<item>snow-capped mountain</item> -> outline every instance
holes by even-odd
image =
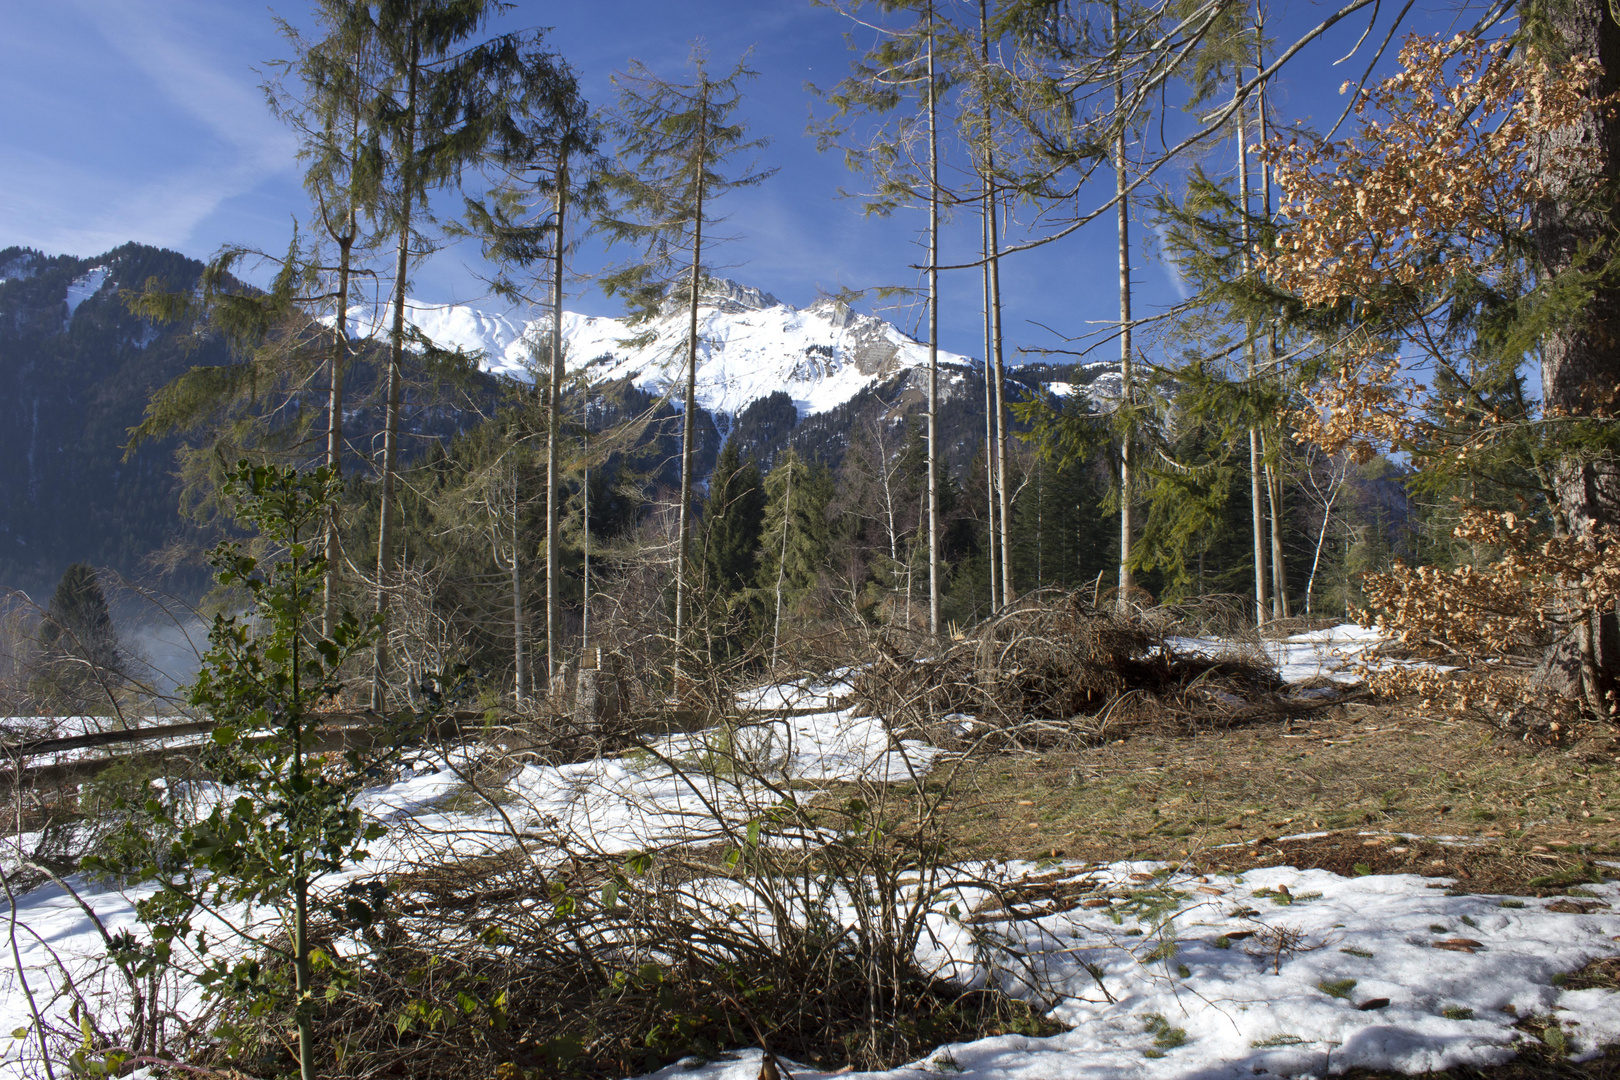
[[[710,279],[699,305],[697,403],[708,412],[734,417],[751,402],[781,390],[791,395],[801,419],[847,402],[866,386],[927,362],[928,348],[881,318],[859,314],[835,299],[819,299],[804,309],[793,307],[762,291],[722,279]],[[563,313],[564,350],[569,370],[585,372],[594,382],[629,378],[640,388],[660,393],[683,377],[689,313],[681,306],[644,325],[632,327],[624,319]],[[526,381],[532,379],[532,343],[544,341],[551,330],[549,313],[525,320],[522,315],[485,312],[466,306],[408,302],[407,317],[430,340],[442,347],[481,351],[486,371]],[[351,308],[350,333],[363,337],[385,337],[387,312]],[[941,350],[940,363],[968,366],[974,360]],[[651,332],[651,344],[627,348],[622,341]]]

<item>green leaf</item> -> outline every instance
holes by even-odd
[[[616,879],[609,879],[603,886],[601,892],[601,901],[604,909],[611,912],[615,909],[619,893],[619,886]]]

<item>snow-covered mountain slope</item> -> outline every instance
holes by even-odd
[[[857,313],[839,301],[824,298],[800,310],[769,294],[722,279],[710,279],[699,306],[697,404],[712,413],[734,416],[751,402],[781,390],[792,396],[801,418],[837,407],[872,382],[927,363],[928,348],[889,322]],[[661,393],[683,375],[688,315],[683,307],[642,326],[630,327],[624,319],[563,313],[564,351],[570,371],[584,370],[594,382],[629,378],[639,387]],[[521,314],[489,313],[465,306],[409,302],[408,319],[430,340],[443,347],[482,351],[487,371],[526,381],[531,379],[531,343],[544,340],[550,329],[549,313],[525,320]],[[351,308],[350,327],[353,335],[382,337],[386,332],[386,313]],[[940,363],[969,365],[969,358],[941,350]],[[651,344],[629,348],[620,342],[650,332]]]

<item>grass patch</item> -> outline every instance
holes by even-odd
[[[1442,1009],[1441,1014],[1445,1019],[1462,1021],[1474,1019],[1474,1010],[1471,1008],[1452,1005]]]
[[[1373,959],[1375,954],[1369,951],[1353,947],[1346,947],[1339,950],[1342,953],[1365,959]]]
[[[1252,1048],[1266,1049],[1304,1045],[1310,1041],[1291,1034],[1283,1033],[1250,1043]]]

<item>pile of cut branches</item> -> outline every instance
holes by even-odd
[[[879,642],[877,656],[854,677],[856,705],[886,719],[896,738],[917,738],[946,748],[1034,748],[1099,742],[1145,726],[1173,725],[1181,730],[1292,716],[1309,711],[1314,705],[1285,695],[1277,671],[1261,651],[1237,646],[1216,654],[1175,649],[1167,622],[1150,612],[1122,614],[1096,607],[1078,594],[1047,591],[1027,597],[944,647],[918,640],[909,651],[890,638]]]

